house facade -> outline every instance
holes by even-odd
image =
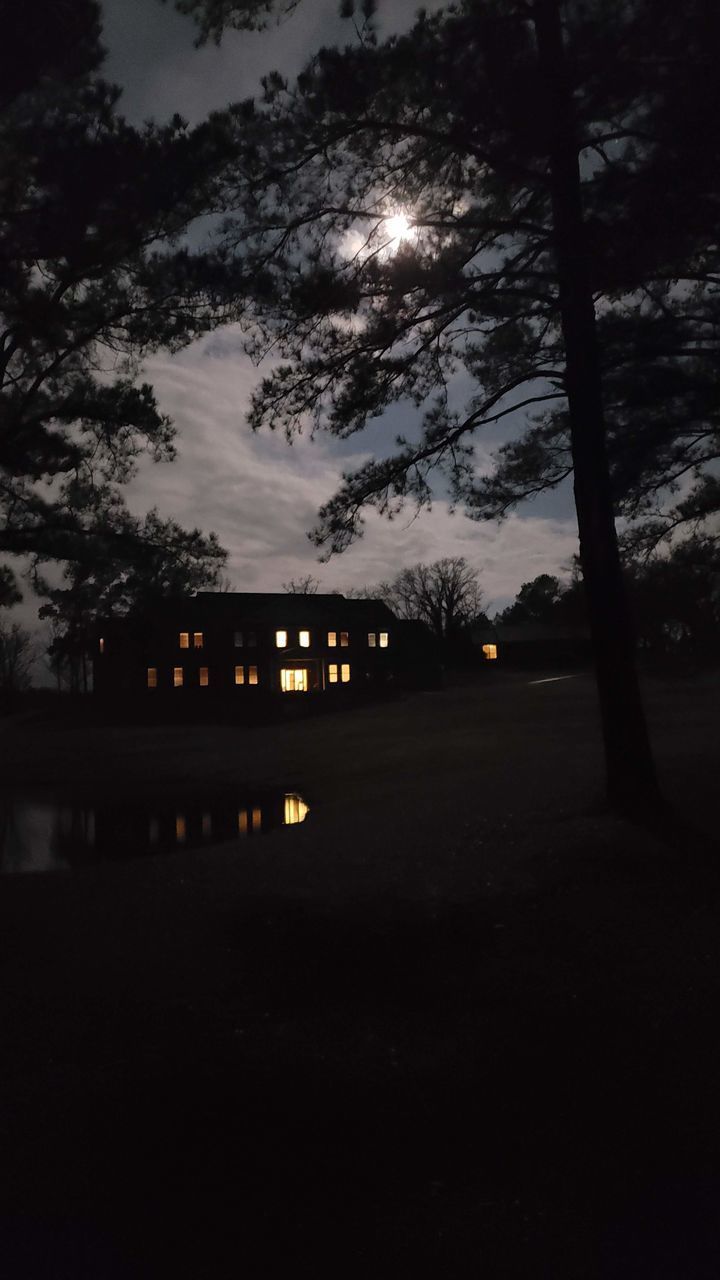
[[[431,658],[422,656],[420,639],[380,601],[348,599],[340,595],[208,593],[160,602],[153,611],[131,618],[98,620],[94,645],[94,691],[100,698],[142,700],[175,705],[206,704],[219,698],[246,704],[267,695],[298,697],[366,690],[398,683],[416,683]]]
[[[585,626],[553,625],[537,623],[507,624],[499,622],[472,629],[472,642],[482,660],[523,668],[550,668],[562,666],[580,666],[591,661],[591,649],[589,631]]]

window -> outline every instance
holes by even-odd
[[[176,814],[175,828],[176,842],[179,844],[184,844],[186,839],[187,832],[187,828],[185,816],[182,814]]]
[[[252,830],[259,832],[262,827],[262,812],[260,807],[253,807],[251,815],[251,820]]]
[[[202,839],[210,839],[212,835],[212,815],[208,811],[202,814],[201,827]]]
[[[301,630],[299,633],[299,645],[306,648],[310,647],[310,632],[307,630]]]
[[[305,818],[309,810],[307,805],[300,796],[294,793],[287,793],[284,797],[284,813],[283,822],[287,825],[301,823]]]
[[[329,631],[327,641],[329,647],[337,647],[337,633],[334,631]]]
[[[173,667],[173,684],[175,688],[182,687],[183,685],[183,667]]]
[[[188,649],[190,646],[190,638],[189,633],[185,632],[179,632],[179,647],[182,649]]]
[[[234,679],[235,685],[243,685],[245,681],[245,671],[242,665],[238,666],[236,665],[234,670],[235,674]]]
[[[368,647],[376,647],[376,633],[368,633]]]
[[[482,646],[482,651],[486,660],[497,660],[497,644],[487,643]]]
[[[149,667],[147,670],[147,688],[157,688],[157,668]]]
[[[258,669],[256,665],[252,665],[248,667],[248,683],[251,685],[258,685]]]
[[[340,631],[340,647],[348,647],[349,641],[349,633]]]
[[[346,683],[350,681],[350,668],[349,664],[343,664],[341,668],[341,679],[342,683]]]
[[[387,648],[389,643],[389,633],[383,632],[379,632],[379,644],[381,648]]]
[[[238,811],[238,835],[245,836],[248,834],[248,816],[246,808]]]
[[[203,649],[203,632],[194,632],[193,635],[193,647],[197,649]]]
[[[103,637],[99,637],[99,651],[102,655],[105,650],[105,642]]]
[[[247,635],[247,647],[257,647],[257,638],[256,633],[250,631]]]
[[[280,673],[281,677],[281,688],[283,692],[308,692],[308,673],[307,668],[282,668]]]
[[[243,647],[243,633],[240,631],[234,631],[234,647],[239,648]]]
[[[328,682],[331,684],[338,682],[338,668],[337,664],[328,664]]]
[[[287,647],[287,631],[282,629],[275,632],[275,641],[276,647],[281,648]]]
[[[207,687],[209,683],[209,669],[206,667],[199,667],[199,685],[202,687]]]

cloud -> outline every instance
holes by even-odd
[[[177,428],[178,459],[170,465],[143,461],[138,475],[125,490],[129,507],[139,515],[156,505],[164,516],[173,516],[185,526],[215,531],[229,552],[228,574],[236,590],[279,591],[287,580],[312,572],[325,591],[377,584],[407,566],[448,556],[463,556],[479,570],[487,609],[500,608],[513,599],[522,583],[544,572],[556,573],[578,548],[574,520],[534,514],[512,514],[501,526],[470,521],[462,513],[452,514],[443,498],[417,516],[411,506],[390,522],[369,510],[363,537],[344,554],[322,565],[306,533],[316,522],[318,508],[335,493],[343,470],[363,460],[358,440],[338,442],[320,433],[313,443],[305,434],[289,446],[281,432],[252,433],[244,420],[258,372],[244,356],[232,354],[232,334],[222,344],[208,338],[174,356],[160,354],[147,361],[143,374],[154,386],[161,410],[171,416]],[[384,437],[392,440],[398,422],[375,424],[362,438],[362,448],[381,449]],[[11,611],[12,619],[35,630],[39,603],[28,591],[22,605]]]
[[[555,572],[578,549],[573,520],[513,514],[500,526],[470,521],[460,513],[452,515],[446,501],[439,500],[417,517],[410,506],[391,522],[368,511],[364,537],[343,556],[319,566],[316,550],[305,536],[316,520],[317,510],[337,490],[342,470],[363,460],[356,443],[354,457],[329,438],[300,436],[290,447],[281,433],[251,433],[244,420],[252,388],[259,375],[246,359],[208,354],[209,345],[200,343],[176,356],[156,356],[146,364],[145,374],[153,384],[162,410],[170,414],[178,430],[178,460],[170,465],[145,464],[128,490],[129,503],[138,513],[157,503],[162,513],[207,530],[214,529],[231,555],[227,572],[238,590],[279,590],[283,581],[312,571],[326,590],[376,583],[412,563],[462,554],[480,570],[487,601],[500,604],[514,597],[522,583],[542,572]]]
[[[197,30],[192,20],[177,13],[171,1],[162,5],[156,0],[103,0],[103,43],[109,54],[104,70],[106,77],[124,87],[121,109],[131,121],[140,122],[150,117],[163,121],[175,113],[196,124],[210,112],[258,93],[261,78],[274,69],[289,77],[296,75],[320,46],[345,45],[356,40],[354,24],[339,18],[339,0],[305,0],[289,17],[259,33],[226,32],[219,47],[211,43],[197,50],[194,45]],[[381,36],[410,27],[419,5],[418,0],[394,0],[379,7],[378,24]],[[430,10],[439,7],[439,1],[423,7]]]

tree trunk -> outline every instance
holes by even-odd
[[[597,334],[584,224],[573,96],[565,60],[558,0],[535,0],[534,17],[540,67],[545,84],[554,244],[559,283],[559,298],[566,359],[566,378],[581,563],[588,603],[605,750],[608,799],[622,810],[644,810],[658,803],[659,791],[636,671],[633,634],[626,599],[615,526],[606,443]]]

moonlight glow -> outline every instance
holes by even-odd
[[[399,212],[385,220],[384,229],[389,238],[385,249],[390,252],[396,251],[402,242],[414,238],[415,231],[404,213]]]

